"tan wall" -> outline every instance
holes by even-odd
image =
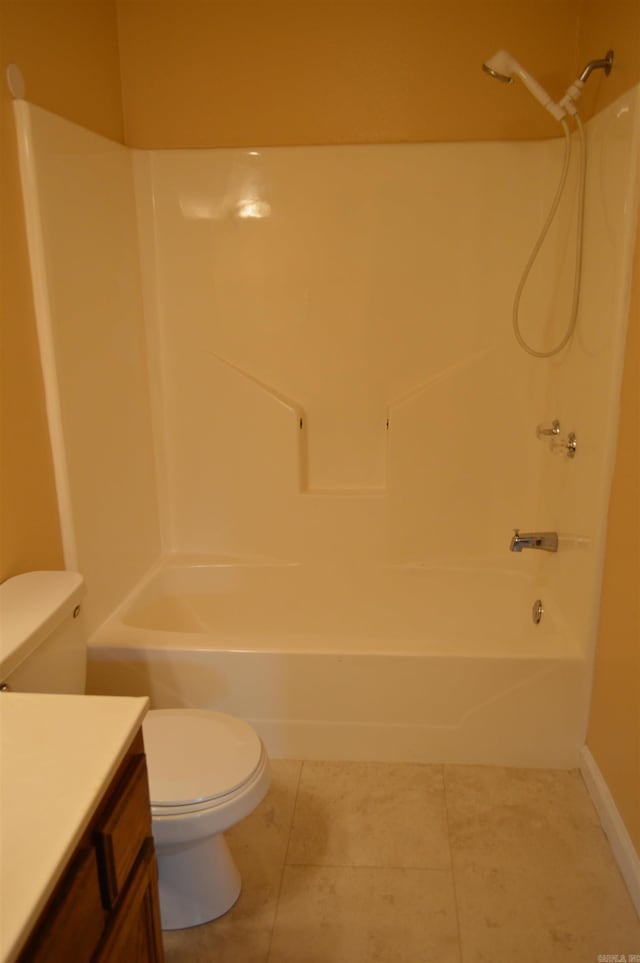
[[[137,147],[155,148],[460,140],[557,136],[557,125],[518,83],[507,89],[481,74],[481,63],[501,47],[509,48],[555,97],[560,97],[576,73],[577,23],[583,0],[451,0],[441,3],[406,0],[331,0],[232,2],[118,0],[126,142]]]
[[[122,138],[119,69],[114,2],[20,2],[0,3],[0,63],[3,71],[0,86],[0,156],[2,160],[0,183],[0,328],[2,336],[0,454],[0,580],[29,569],[62,566],[62,555],[33,305],[20,191],[11,100],[3,77],[6,63],[18,62],[25,76],[30,100],[113,137]]]
[[[5,62],[16,62],[24,73],[29,101],[104,135],[121,141],[123,137],[120,73],[115,0],[0,0],[3,21],[2,40],[3,72]]]

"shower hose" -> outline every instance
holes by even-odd
[[[565,138],[565,148],[563,165],[557,189],[549,213],[523,272],[514,297],[513,312],[513,329],[516,340],[526,353],[534,357],[541,358],[549,358],[558,354],[569,342],[575,330],[578,312],[581,281],[586,172],[586,147],[584,129],[579,117],[576,112],[574,116],[580,140],[580,158],[578,180],[578,202],[574,280],[570,315],[566,330],[561,340],[552,348],[546,351],[539,351],[528,344],[521,332],[519,316],[520,302],[523,291],[538,254],[544,242],[553,221],[565,187],[571,156],[571,136],[566,120],[561,120]]]

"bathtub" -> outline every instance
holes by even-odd
[[[168,557],[157,565],[89,641],[88,689],[91,693],[148,695],[154,707],[191,706],[228,712],[251,721],[274,757],[288,758],[472,763],[537,767],[574,767],[584,740],[588,679],[585,658],[548,605],[539,626],[532,622],[531,607],[540,590],[535,576],[488,567],[442,566],[339,566],[248,562],[197,557]]]

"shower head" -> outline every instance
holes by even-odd
[[[518,77],[539,103],[549,111],[556,120],[561,121],[565,116],[566,112],[561,106],[554,102],[550,96],[538,82],[506,51],[500,50],[482,65],[482,69],[492,77],[503,83],[513,83],[514,75]]]
[[[512,84],[513,80],[512,74],[515,61],[506,51],[500,50],[487,61],[482,64],[482,70],[501,83]]]

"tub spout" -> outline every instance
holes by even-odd
[[[521,533],[516,528],[510,543],[510,550],[513,552],[520,552],[526,548],[543,550],[553,552],[557,552],[558,548],[558,536],[556,532],[543,532]]]

